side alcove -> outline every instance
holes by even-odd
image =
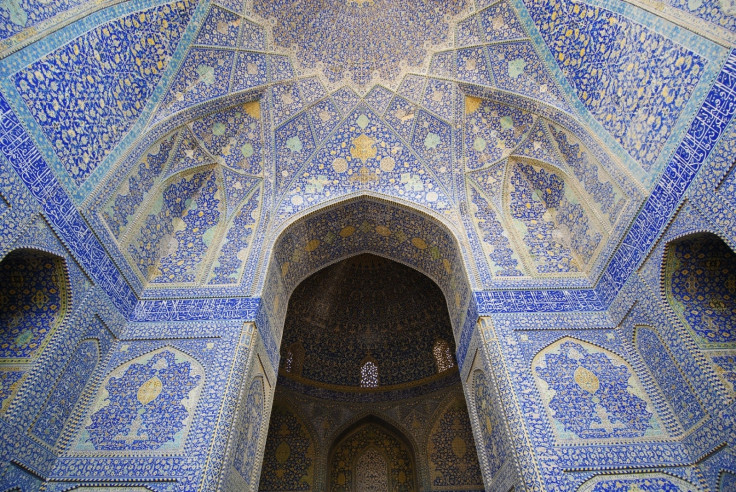
[[[25,249],[11,251],[0,263],[0,413],[5,413],[28,373],[39,358],[56,331],[63,323],[67,315],[71,300],[64,260],[58,256],[41,251]]]
[[[146,289],[235,286],[241,281],[259,220],[263,197],[264,133],[260,100],[249,100],[202,115],[194,113],[173,129],[164,131],[174,123],[153,130],[118,166],[117,172],[101,187],[92,199],[88,219],[111,251],[119,251],[125,262],[120,264],[130,281]],[[150,143],[154,136],[163,132],[163,136]]]
[[[712,233],[699,233],[675,240],[668,244],[665,251],[663,285],[666,300],[695,343],[711,362],[713,368],[729,394],[736,397],[736,254],[722,239]]]

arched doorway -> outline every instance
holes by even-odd
[[[418,490],[414,450],[402,433],[377,417],[369,416],[356,423],[338,436],[334,442],[329,455],[329,467],[328,490],[336,492],[356,492],[413,491]]]
[[[258,331],[255,360],[270,361],[276,376],[273,380],[267,363],[253,364],[247,380],[264,375],[275,384],[266,389],[262,424],[252,475],[234,480],[262,490],[328,490],[329,452],[338,433],[370,413],[393,425],[416,449],[416,487],[420,490],[484,490],[474,439],[478,433],[469,417],[460,372],[478,320],[468,271],[475,271],[467,242],[457,240],[465,234],[455,229],[457,225],[440,214],[364,193],[333,203],[276,226],[263,245],[264,254],[254,284],[254,293],[260,293],[260,306],[255,321]],[[283,420],[283,404],[291,409],[303,426],[267,420],[275,401],[274,415]],[[374,304],[399,295],[413,299],[390,306]],[[296,448],[317,450],[306,460],[295,460]],[[384,289],[391,295],[373,294],[364,299],[359,294]],[[294,336],[308,324],[313,333],[306,336]],[[290,312],[299,304],[302,312],[290,322]],[[237,451],[239,435],[233,434],[229,446]],[[314,348],[328,349],[328,355],[315,357]],[[381,341],[372,348],[358,341]],[[459,407],[462,411],[451,416],[444,414]],[[350,285],[357,278],[363,285]],[[386,312],[390,322],[381,321]],[[311,466],[291,466],[297,462]],[[361,310],[359,317],[349,315]]]
[[[383,490],[446,490],[451,487],[481,491],[483,483],[455,356],[453,333],[443,293],[432,280],[412,268],[377,255],[361,253],[325,267],[301,282],[290,296],[281,345],[281,361],[275,395],[277,403],[269,425],[259,489],[266,491],[309,490],[352,491]]]

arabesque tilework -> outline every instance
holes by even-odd
[[[74,451],[141,451],[182,448],[203,383],[203,367],[182,355],[166,348],[152,354],[140,357],[117,368],[103,382],[97,399],[91,409],[80,436],[74,447]]]
[[[719,238],[711,236],[681,240],[670,245],[667,250],[664,282],[668,301],[694,335],[695,340],[703,347],[736,348],[736,307],[734,303],[736,296],[736,254]]]
[[[138,116],[158,81],[192,15],[196,2],[188,0],[179,1],[127,16],[102,26],[36,62],[18,73],[15,78],[16,88],[53,147],[56,154],[69,174],[78,185],[82,184],[127,131]],[[73,71],[66,71],[65,66],[75,67]]]
[[[344,492],[364,487],[371,483],[362,479],[361,473],[353,473],[360,471],[350,466],[352,459],[362,452],[366,453],[373,449],[377,449],[382,459],[381,468],[389,468],[384,473],[385,484],[400,492],[408,491],[416,489],[414,466],[409,446],[380,424],[366,423],[348,436],[336,446],[330,465],[329,480],[329,489]],[[369,451],[362,451],[367,447]]]
[[[420,66],[427,54],[427,46],[412,43],[408,45],[404,42],[405,36],[420,36],[429,45],[440,45],[447,40],[449,28],[448,18],[455,17],[466,8],[469,2],[462,0],[453,0],[449,2],[430,0],[417,3],[399,3],[383,0],[354,1],[332,0],[313,4],[295,5],[281,1],[276,2],[255,0],[252,7],[254,12],[262,18],[274,20],[274,43],[283,48],[295,48],[294,55],[303,69],[313,69],[319,64],[323,66],[324,76],[330,83],[351,82],[361,87],[381,80],[394,83],[401,70],[402,65]],[[406,19],[401,30],[386,29],[385,18]],[[381,33],[379,42],[374,38],[377,32]],[[318,29],[313,23],[319,18]]]
[[[563,0],[548,3],[533,0],[526,3],[529,11],[555,60],[584,105],[646,171],[650,168],[659,155],[685,102],[689,99],[703,72],[706,61],[696,53],[632,20],[607,9]],[[596,28],[586,29],[575,28],[579,19],[584,19]],[[635,42],[628,43],[616,42],[623,33]],[[639,56],[642,51],[648,54],[646,58]],[[612,111],[612,104],[622,105]]]
[[[259,490],[267,491],[290,490],[311,490],[314,485],[315,451],[315,445],[309,430],[296,413],[289,408],[275,404],[268,427],[273,430],[269,435],[264,452],[263,468],[259,485]]]
[[[429,438],[429,466],[433,488],[441,489],[445,487],[462,488],[469,491],[475,488],[482,491],[482,479],[477,455],[473,453],[474,441],[467,408],[464,402],[452,402],[438,418]]]
[[[574,339],[564,339],[546,348],[536,356],[532,366],[542,399],[549,412],[556,435],[561,440],[571,439],[578,440],[616,438],[635,438],[647,436],[655,436],[660,433],[660,427],[646,399],[645,392],[633,379],[631,370],[621,358]]]
[[[496,405],[492,398],[488,380],[482,370],[476,370],[473,375],[473,384],[472,388],[473,394],[472,400],[475,406],[475,416],[478,420],[479,433],[481,440],[477,445],[487,470],[487,481],[491,482],[496,476],[507,457],[507,450],[502,439],[503,427]]]
[[[284,451],[268,448],[266,438],[289,298],[302,279],[340,260],[366,252],[387,257],[430,276],[446,298],[483,481],[488,490],[730,490],[736,477],[733,251],[736,247],[733,114],[736,109],[736,12],[727,1],[500,0],[401,3],[387,0],[329,0],[301,3],[228,0],[105,0],[100,2],[7,0],[0,3],[0,303],[4,308],[0,328],[0,489],[32,490],[139,489],[162,491],[235,489],[273,483],[260,472],[264,450],[277,464]],[[424,425],[444,429],[435,442],[435,476],[419,466],[419,484],[476,489],[474,464],[460,470],[450,457],[469,454],[471,433],[447,419]],[[277,414],[290,433],[323,442],[322,429],[351,425],[330,413],[312,429]],[[431,422],[416,401],[394,423]],[[289,484],[310,483],[291,467]],[[312,483],[327,484],[316,471],[327,464],[317,460]],[[444,431],[463,436],[464,449]],[[448,390],[436,381],[421,389]]]

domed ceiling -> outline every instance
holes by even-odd
[[[414,383],[438,376],[438,366],[434,353],[436,342],[447,343],[450,354],[454,353],[453,337],[445,299],[437,284],[415,270],[387,259],[369,254],[362,254],[341,261],[315,273],[300,284],[290,298],[282,342],[281,375],[307,384],[336,389],[355,389],[361,387],[361,365],[370,360],[378,367],[378,389]]]
[[[300,73],[321,74],[331,87],[351,83],[364,88],[369,84],[381,83],[394,87],[404,71],[424,69],[432,49],[450,48],[452,36],[450,24],[470,4],[470,0],[425,0],[402,2],[387,0],[317,0],[304,2],[260,0],[254,0],[252,8],[255,14],[269,20],[273,26],[274,45],[292,51]]]
[[[641,10],[615,8],[616,2],[594,7],[571,0],[421,0],[410,2],[383,0],[317,0],[313,1],[215,0],[208,4],[182,0],[144,8],[126,4],[123,15],[107,9],[95,28],[76,26],[63,34],[70,42],[37,56],[8,77],[13,108],[20,108],[43,157],[124,277],[114,285],[128,284],[141,298],[259,296],[275,239],[294,220],[327,204],[361,195],[378,196],[414,207],[449,226],[458,241],[473,290],[591,288],[597,282],[673,154],[729,52],[718,40],[729,39],[717,8],[683,14],[678,20],[686,29],[664,29]],[[703,24],[707,37],[696,42],[687,29]],[[83,59],[84,74],[63,68]],[[65,111],[67,98],[77,103],[75,111]],[[14,29],[9,47],[24,34]],[[127,74],[118,90],[116,73]],[[119,45],[99,40],[122,39]],[[402,228],[388,221],[389,231]]]

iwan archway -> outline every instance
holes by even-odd
[[[455,233],[439,218],[412,207],[363,194],[324,207],[283,226],[276,237],[263,281],[262,307],[256,323],[263,336],[264,351],[279,361],[278,376],[250,372],[241,399],[263,402],[263,415],[254,416],[251,403],[242,404],[244,417],[237,417],[230,445],[232,453],[226,486],[238,489],[284,490],[297,486],[304,490],[352,490],[369,477],[397,485],[402,490],[483,490],[482,465],[499,459],[486,457],[488,436],[475,412],[474,391],[471,371],[460,369],[468,343],[462,337],[466,325],[478,322],[466,267]],[[360,341],[362,336],[380,340],[384,347],[391,344],[392,330],[382,330],[382,308],[361,302],[359,289],[390,290],[399,297],[405,293],[419,305],[400,310],[403,297],[385,309],[399,317],[396,325],[414,335],[423,355],[414,354],[406,340],[402,340],[409,358],[416,357],[415,366],[425,364],[427,374],[417,370],[417,377],[397,375],[402,361]],[[315,354],[310,333],[297,334],[300,319],[314,330],[329,323],[328,353]],[[350,308],[342,306],[338,322],[331,318],[340,299],[359,307],[354,324],[349,318]],[[354,459],[348,463],[334,457],[345,453],[344,446],[351,447]],[[424,297],[413,286],[423,282],[435,290]],[[443,316],[444,329],[430,330],[428,324]],[[259,443],[250,450],[236,444],[240,438]],[[374,330],[368,328],[371,308],[376,312]],[[259,383],[262,378],[272,379],[259,396]],[[367,418],[381,421],[363,429],[360,424]],[[395,440],[396,446],[383,449],[376,443]],[[332,407],[334,418],[319,410],[323,404]],[[343,353],[350,353],[350,363],[333,359]],[[366,297],[373,303],[383,295],[375,292]],[[347,434],[363,436],[346,444]],[[393,465],[396,460],[407,466],[402,472]],[[498,425],[496,432],[505,436],[505,425]],[[384,475],[381,463],[389,463]],[[376,437],[383,432],[392,439]],[[398,344],[401,333],[393,332]],[[496,405],[491,399],[482,405]],[[408,285],[396,287],[404,279]]]

